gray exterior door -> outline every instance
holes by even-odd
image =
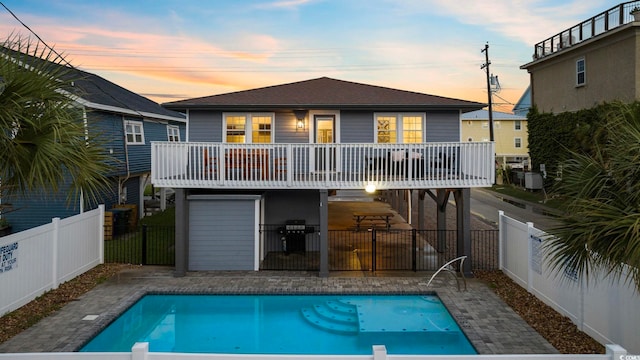
[[[188,270],[255,270],[257,225],[256,218],[256,199],[201,199],[189,201],[189,243]]]

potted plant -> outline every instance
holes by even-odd
[[[634,19],[634,21],[640,21],[640,8],[639,6],[635,6],[630,12]]]
[[[11,233],[11,226],[8,221],[4,218],[0,218],[0,237],[8,235]]]

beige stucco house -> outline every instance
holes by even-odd
[[[602,103],[617,100],[625,102],[632,102],[640,98],[640,21],[634,21],[631,10],[640,5],[640,1],[633,1],[619,4],[551,37],[536,44],[534,50],[532,61],[520,67],[529,72],[530,78],[532,103],[541,112],[559,113],[589,108]]]

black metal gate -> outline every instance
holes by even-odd
[[[119,263],[149,265],[162,265],[175,266],[175,226],[159,226],[141,225],[131,229],[126,229],[122,231],[113,231],[114,227],[105,225],[104,258],[106,263]]]

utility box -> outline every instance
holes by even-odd
[[[525,175],[525,188],[528,190],[539,190],[543,189],[543,179],[541,175],[542,174],[531,172],[526,172]]]

